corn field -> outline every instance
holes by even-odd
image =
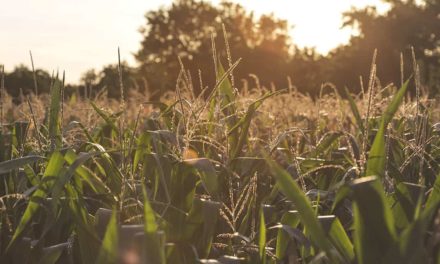
[[[100,93],[96,98],[64,97],[63,80],[53,78],[50,96],[31,95],[15,106],[6,93],[2,92],[0,144],[0,263],[303,263],[440,263],[440,229],[440,124],[438,120],[438,102],[427,97],[415,77],[398,85],[380,86],[373,67],[367,87],[358,95],[339,91],[330,85],[324,85],[318,99],[301,94],[291,85],[285,89],[273,90],[248,83],[240,91],[236,90],[232,73],[238,62],[225,69],[216,61],[217,84],[198,95],[193,94],[193,83],[183,70],[177,82],[176,91],[165,96],[159,101],[150,101],[147,93],[125,94],[121,101],[110,100]]]

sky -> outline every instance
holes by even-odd
[[[12,71],[15,66],[19,64],[31,65],[29,51],[32,51],[35,67],[50,71],[55,70],[66,71],[66,81],[72,83],[78,83],[81,75],[89,69],[100,69],[105,65],[117,62],[117,47],[121,48],[121,59],[132,65],[136,65],[133,55],[140,47],[141,35],[138,30],[145,24],[144,14],[149,10],[153,10],[171,4],[172,0],[0,0],[2,8],[0,19],[0,64],[4,64],[6,71]],[[348,29],[341,29],[342,21],[342,12],[349,10],[352,6],[361,7],[368,5],[376,5],[379,11],[386,11],[387,6],[378,0],[234,0],[259,15],[265,13],[271,13],[280,18],[286,19],[294,26],[291,30],[293,42],[301,47],[315,47],[317,51],[324,54],[337,46],[348,42],[351,34],[356,33]],[[216,4],[219,0],[211,0]]]

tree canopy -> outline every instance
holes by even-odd
[[[407,0],[409,1],[387,0],[391,7],[387,13],[380,15],[374,7],[369,7],[359,10],[354,9],[345,13],[345,26],[356,28],[360,35],[352,37],[350,43],[333,51],[329,56],[332,66],[328,75],[328,80],[339,84],[356,85],[358,76],[368,74],[368,70],[374,50],[378,50],[377,64],[378,68],[377,74],[383,83],[393,82],[400,85],[400,54],[403,54],[406,79],[414,72],[412,59],[411,48],[413,47],[417,62],[420,66],[421,78],[434,93],[440,91],[440,1],[436,0],[421,1]]]
[[[240,65],[234,73],[238,79],[246,79],[250,73],[257,75],[262,83],[266,85],[273,83],[282,89],[286,84],[286,79],[289,75],[301,91],[316,94],[321,84],[328,81],[333,82],[339,88],[345,86],[354,91],[359,91],[359,76],[368,77],[374,50],[380,51],[377,59],[378,69],[377,74],[383,83],[393,82],[398,85],[401,79],[400,66],[400,53],[404,54],[405,78],[414,71],[411,50],[414,46],[414,52],[420,66],[421,80],[436,93],[439,89],[440,25],[440,3],[434,0],[416,1],[386,0],[390,5],[390,10],[384,14],[379,14],[373,6],[362,9],[353,9],[345,13],[344,26],[356,29],[360,33],[352,37],[349,44],[335,49],[327,56],[318,55],[313,49],[299,49],[289,37],[289,26],[287,21],[278,19],[271,15],[256,17],[238,4],[222,2],[218,7],[202,1],[190,0],[178,0],[170,7],[146,13],[147,24],[141,30],[144,37],[141,48],[136,56],[141,65],[139,74],[145,74],[153,89],[173,89],[181,67],[177,58],[180,57],[193,78],[198,78],[198,69],[202,70],[203,80],[212,85],[215,76],[210,35],[217,36],[216,41],[217,50],[222,52],[220,57],[227,58],[222,40],[219,36],[222,32],[222,22],[227,30],[230,49],[233,58],[242,58]]]
[[[35,91],[34,75],[33,71],[28,68],[24,65],[19,65],[10,73],[5,75],[5,88],[8,93],[12,96],[16,98],[21,94],[25,95]],[[49,91],[51,80],[51,75],[47,71],[40,69],[36,69],[35,72],[37,83],[37,88],[39,93],[46,93]]]
[[[174,89],[176,80],[181,69],[178,58],[180,58],[192,77],[197,80],[200,69],[203,82],[208,85],[213,85],[215,81],[215,74],[212,49],[211,36],[215,38],[214,42],[221,58],[227,58],[222,26],[226,27],[229,49],[233,59],[242,58],[242,62],[235,72],[238,79],[246,78],[249,73],[257,74],[263,81],[276,81],[287,76],[286,67],[289,57],[290,39],[288,33],[289,28],[287,22],[276,18],[272,15],[267,15],[257,18],[239,5],[223,1],[218,7],[206,2],[191,0],[177,0],[170,7],[148,12],[145,17],[148,23],[140,30],[144,37],[141,48],[135,56],[140,64],[140,73],[145,75],[152,89],[168,90]],[[228,62],[222,61],[223,65]]]

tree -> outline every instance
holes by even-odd
[[[81,82],[86,86],[91,86],[91,87],[95,85],[98,81],[98,75],[95,70],[96,69],[90,69],[83,74],[81,78]]]
[[[211,35],[214,34],[218,54],[222,58],[226,58],[227,56],[222,34],[222,24],[224,24],[228,34],[229,48],[233,58],[243,58],[242,62],[234,72],[237,79],[247,78],[249,73],[257,74],[263,82],[285,83],[287,72],[286,63],[289,59],[289,43],[288,26],[286,21],[277,19],[270,15],[264,16],[257,19],[240,5],[227,2],[222,2],[218,7],[204,1],[189,0],[177,0],[170,7],[146,13],[147,25],[140,30],[143,35],[142,46],[135,58],[140,62],[140,73],[147,77],[150,89],[162,91],[173,90],[181,68],[178,58],[180,58],[191,76],[192,80],[198,80],[199,69],[201,70],[203,83],[212,87],[215,82],[215,72],[212,54]],[[227,69],[227,62],[223,59],[222,63]]]
[[[308,93],[309,95],[314,96],[318,95],[322,84],[328,81],[327,78],[325,66],[327,65],[327,58],[320,54],[316,52],[315,48],[308,48],[300,49],[295,46],[293,54],[288,66],[289,70],[289,75],[292,79],[292,83],[298,88],[298,90],[304,93]]]
[[[399,64],[401,51],[403,52],[406,78],[413,72],[413,66],[411,52],[411,47],[414,47],[415,54],[421,69],[421,78],[427,86],[439,91],[440,79],[440,2],[435,0],[427,1],[415,1],[387,0],[391,7],[385,15],[379,15],[375,8],[369,7],[359,10],[352,10],[345,14],[345,26],[349,26],[359,30],[360,35],[352,37],[349,45],[337,49],[330,54],[331,65],[326,66],[330,69],[329,78],[340,86],[347,85],[354,87],[359,87],[358,75],[368,76],[369,69],[374,49],[378,49],[377,63],[378,67],[377,75],[383,83],[393,82],[399,86],[401,77]]]
[[[83,85],[83,89],[78,90],[83,93],[81,93],[81,94],[86,97],[90,97],[92,95],[92,91],[94,93],[96,93],[96,91],[94,91],[95,86],[99,81],[99,77],[95,69],[90,69],[83,73],[80,79],[81,84]]]
[[[5,73],[5,88],[8,94],[15,98],[19,97],[20,93],[24,95],[30,94],[35,92],[34,77],[33,71],[23,65],[19,65],[10,73]],[[38,93],[47,93],[50,89],[51,77],[49,73],[45,71],[40,69],[36,69],[35,73],[37,84],[38,89]]]
[[[80,80],[81,84],[80,93],[88,97],[92,97],[105,90],[109,98],[121,99],[121,95],[120,72],[121,70],[122,83],[124,90],[124,95],[127,96],[128,91],[133,88],[137,87],[135,76],[136,70],[128,65],[126,62],[122,62],[120,71],[118,64],[110,64],[105,66],[98,72],[94,69],[90,69],[83,73]]]

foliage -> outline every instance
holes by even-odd
[[[380,66],[377,71],[382,83],[394,82],[401,85],[401,72],[398,66],[400,59],[400,54],[403,53],[404,77],[416,71],[411,54],[413,48],[420,70],[419,75],[424,84],[431,89],[431,94],[438,93],[440,76],[440,55],[439,51],[440,39],[440,24],[439,20],[440,6],[439,1],[405,1],[389,0],[390,10],[380,15],[374,7],[368,7],[364,9],[346,12],[344,26],[353,28],[359,31],[359,35],[352,37],[350,43],[335,50],[329,56],[332,62],[328,80],[338,85],[347,85],[351,87],[359,82],[357,77],[367,72],[371,64],[371,56],[376,48],[379,54],[377,62]],[[342,72],[346,74],[337,74]]]
[[[34,76],[32,71],[23,65],[19,65],[10,73],[5,75],[5,86],[6,90],[9,94],[15,98],[19,98],[20,94],[25,95],[35,92],[34,80]],[[40,93],[48,93],[51,81],[51,75],[47,72],[38,68],[35,72],[37,79],[37,86]]]
[[[212,57],[207,54],[212,54],[211,35],[217,40],[213,43],[218,47],[224,47],[222,24],[226,28],[229,40],[229,50],[232,58],[243,58],[243,64],[234,71],[237,80],[248,79],[248,73],[256,74],[266,84],[272,81],[278,84],[285,83],[287,72],[286,63],[289,57],[289,45],[288,26],[286,21],[278,19],[271,15],[265,15],[258,18],[247,11],[240,5],[229,2],[223,2],[217,6],[204,1],[186,0],[177,0],[169,7],[149,12],[145,15],[147,22],[141,31],[143,37],[142,46],[136,56],[141,65],[140,73],[145,75],[151,88],[163,92],[175,89],[175,82],[181,69],[178,58],[182,61],[193,80],[198,80],[200,69],[204,87],[195,86],[199,93],[205,86],[212,87],[215,83],[214,66]],[[225,59],[228,54],[217,54]]]
[[[91,98],[96,96],[105,91],[107,96],[107,97],[117,99],[121,98],[121,88],[120,75],[122,78],[122,84],[124,89],[124,93],[127,94],[130,89],[135,89],[137,86],[137,81],[135,78],[135,70],[128,66],[126,62],[122,62],[120,70],[117,64],[115,65],[107,65],[102,68],[98,74],[94,69],[89,70],[82,75],[81,81],[83,85],[82,89],[78,87],[81,91],[81,94],[86,97]]]
[[[233,68],[224,68],[218,63],[218,80],[207,100],[195,98],[185,83],[179,83],[174,99],[153,102],[141,97],[137,103],[128,96],[125,110],[118,104],[113,106],[105,99],[83,102],[81,98],[61,100],[62,81],[55,79],[52,83],[50,99],[45,117],[29,113],[27,121],[14,121],[1,127],[0,141],[2,153],[0,164],[0,255],[2,263],[126,263],[132,261],[143,263],[425,263],[439,261],[438,225],[440,154],[436,147],[440,142],[439,126],[428,100],[412,101],[404,99],[409,81],[397,91],[393,86],[375,93],[378,87],[371,87],[371,96],[349,95],[346,102],[336,92],[333,97],[323,96],[314,101],[294,90],[269,91],[259,86],[246,94],[233,90],[230,74]],[[75,106],[86,102],[98,119],[79,117],[67,124],[64,119]],[[303,101],[312,112],[306,115],[294,107]],[[132,104],[139,106],[138,112],[132,113]],[[281,121],[273,116],[286,116]]]

